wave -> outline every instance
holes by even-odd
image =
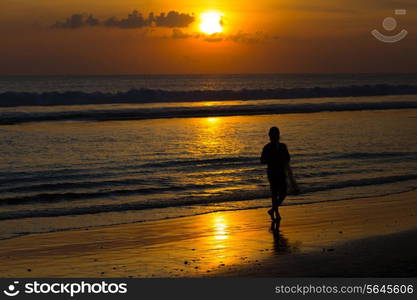
[[[43,203],[74,200],[100,198],[121,196],[138,195],[179,191],[185,191],[190,189],[201,190],[211,187],[215,187],[217,186],[201,184],[200,185],[194,184],[189,184],[189,185],[161,187],[150,187],[131,189],[104,190],[100,191],[82,192],[49,193],[45,193],[32,195],[7,198],[2,198],[0,201],[0,205],[18,205],[35,202],[38,203]]]
[[[76,105],[95,104],[110,104],[174,102],[216,101],[237,100],[285,99],[306,98],[341,97],[375,96],[394,95],[412,95],[417,94],[417,85],[400,85],[378,84],[374,85],[329,87],[299,88],[253,89],[229,90],[187,90],[181,91],[150,89],[133,89],[126,92],[108,93],[98,92],[90,93],[78,91],[54,92],[33,93],[29,92],[8,92],[0,93],[0,107],[31,106]]]
[[[204,197],[198,196],[192,196],[160,201],[133,202],[112,204],[95,205],[79,207],[69,207],[28,210],[9,211],[0,213],[0,220],[20,219],[24,218],[43,217],[50,217],[74,215],[79,215],[126,211],[165,208],[184,207],[196,205],[214,205],[222,203],[268,199],[269,193],[267,189],[263,190],[252,189],[254,190],[238,191],[234,190],[217,195]],[[32,202],[44,202],[69,200],[90,199],[115,195],[132,195],[145,192],[155,192],[151,189],[137,189],[135,190],[119,190],[111,192],[81,193],[66,193],[40,194],[32,196],[2,199],[0,204],[4,205],[11,204],[17,205]],[[351,180],[334,183],[324,184],[302,185],[302,195],[344,188],[381,185],[399,182],[417,180],[417,175],[395,175],[390,176]],[[162,192],[164,188],[159,188],[158,192]],[[176,187],[168,187],[167,189],[171,190]],[[206,187],[201,184],[200,188]],[[187,187],[177,187],[183,189]]]
[[[57,168],[52,172],[48,170],[16,171],[0,172],[0,194],[9,193],[26,193],[81,189],[106,189],[111,190],[116,187],[130,186],[135,187],[139,185],[146,186],[166,186],[168,183],[166,178],[162,178],[157,175],[161,171],[165,172],[169,169],[174,172],[191,172],[194,178],[206,178],[210,176],[217,176],[218,169],[240,177],[244,176],[246,181],[253,184],[258,182],[252,182],[250,178],[258,176],[261,171],[259,167],[259,156],[236,156],[234,157],[223,157],[208,159],[194,159],[162,160],[151,162],[132,162],[126,165],[113,165],[105,167],[94,165],[78,168],[71,168],[64,166]],[[363,172],[369,173],[371,169],[337,170],[334,160],[354,159],[359,160],[365,159],[380,160],[392,160],[391,163],[400,163],[416,157],[417,152],[355,152],[349,153],[324,152],[320,153],[293,153],[294,162],[293,167],[297,169],[297,176],[301,178],[320,177],[338,175],[346,175],[352,172],[358,174]],[[321,163],[321,170],[316,170],[318,158],[332,163]],[[374,168],[371,172],[379,172],[384,169]],[[146,178],[138,178],[146,173]],[[169,184],[176,185],[174,181]],[[207,186],[208,189],[214,186]],[[210,174],[211,170],[215,173]]]
[[[417,153],[415,152],[406,152],[400,151],[402,152],[357,152],[342,154],[335,155],[335,158],[357,159],[373,159],[392,158],[403,158],[416,157]]]
[[[124,177],[123,182],[128,183],[128,176],[142,174],[152,172],[153,169],[157,168],[166,170],[174,168],[178,171],[183,169],[188,171],[192,167],[204,168],[207,170],[220,167],[224,169],[228,167],[235,168],[237,164],[242,167],[246,167],[259,165],[259,157],[240,156],[238,157],[227,157],[211,159],[201,159],[165,160],[157,161],[150,163],[138,163],[135,161],[123,166],[116,165],[101,167],[92,166],[84,168],[57,168],[52,172],[48,170],[16,171],[0,172],[0,187],[9,187],[14,184],[19,183],[26,185],[30,183],[42,182],[46,181],[50,183],[70,180],[95,182],[102,179]],[[118,183],[115,181],[110,181],[109,184]]]
[[[205,117],[228,116],[256,115],[275,114],[304,113],[310,113],[326,111],[347,111],[370,110],[403,109],[417,108],[417,101],[385,101],[383,102],[343,102],[309,103],[264,104],[254,105],[219,105],[207,106],[185,107],[136,108],[104,110],[99,109],[75,111],[43,112],[6,112],[0,113],[0,125],[8,125],[31,122],[73,121],[106,121],[174,118]]]

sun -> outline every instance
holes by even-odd
[[[223,16],[220,12],[214,11],[209,11],[202,13],[200,16],[201,21],[200,25],[200,29],[203,33],[210,34],[219,33],[223,31],[222,22],[222,16]]]

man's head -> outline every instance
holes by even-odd
[[[275,127],[271,127],[269,131],[269,135],[271,142],[278,142],[280,139],[280,132],[279,128],[274,126]]]

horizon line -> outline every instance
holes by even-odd
[[[124,74],[120,73],[112,74],[109,73],[105,74],[8,74],[0,74],[0,77],[95,77],[126,76],[222,76],[245,75],[378,75],[417,75],[417,72],[269,72],[251,73],[246,73],[138,73]]]

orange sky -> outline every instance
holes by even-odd
[[[217,1],[193,0],[168,1],[164,0],[0,0],[2,8],[0,15],[0,35],[3,43],[0,49],[0,75],[109,74],[253,73],[354,72],[417,72],[417,59],[415,54],[417,49],[417,4],[415,0],[261,0],[254,1],[230,0]],[[104,22],[110,18],[125,19],[135,9],[147,16],[151,12],[157,15],[171,11],[194,16],[195,20],[185,27],[144,26],[139,28],[125,28],[121,26],[103,26]],[[223,32],[214,36],[203,35],[199,29],[199,15],[206,10],[216,10],[223,14]],[[92,14],[101,24],[97,26],[85,26],[74,28],[52,28],[53,23],[64,23],[72,14]],[[407,39],[395,44],[381,43],[371,36],[370,31],[375,28],[386,34],[396,34],[403,28],[409,31]],[[384,31],[381,24],[383,18],[394,15],[398,22],[398,28],[392,33]],[[395,16],[394,9],[407,8],[407,16]]]

